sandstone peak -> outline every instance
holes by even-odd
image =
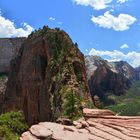
[[[3,109],[4,111],[19,110],[23,111],[29,124],[33,124],[42,121],[53,121],[60,117],[64,115],[68,116],[72,119],[81,115],[82,113],[82,106],[85,106],[90,103],[90,97],[86,77],[86,71],[84,59],[83,55],[77,47],[77,44],[74,44],[66,32],[63,31],[58,28],[54,29],[44,26],[43,29],[38,29],[40,30],[34,32],[26,39],[22,45],[20,50],[16,58],[11,61],[11,69],[9,75],[5,97]]]

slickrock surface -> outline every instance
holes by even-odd
[[[21,139],[22,140],[46,140],[44,139],[51,140],[140,140],[140,117],[115,116],[112,111],[106,110],[93,110],[85,109],[83,110],[85,118],[83,118],[79,120],[73,122],[73,126],[68,126],[60,124],[48,122],[43,122],[36,125],[31,126],[31,128],[26,132],[22,134]],[[106,116],[107,114],[111,116]],[[90,117],[89,119],[89,115],[90,113]],[[98,113],[98,118],[97,116]]]

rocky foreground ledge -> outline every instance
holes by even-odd
[[[140,117],[138,117],[118,116],[111,111],[109,110],[86,109],[83,110],[84,116],[85,117],[81,119],[73,122],[74,123],[70,126],[56,123],[48,122],[42,122],[36,125],[31,126],[31,127],[28,131],[23,133],[21,137],[21,140],[140,140]]]

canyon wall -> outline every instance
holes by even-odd
[[[11,59],[15,57],[21,45],[25,39],[26,38],[20,37],[22,38],[0,38],[0,73],[7,73],[9,72],[10,64]]]

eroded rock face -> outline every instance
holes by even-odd
[[[90,99],[88,87],[86,79],[86,74],[83,55],[65,32],[58,29],[49,29],[47,26],[42,29],[30,35],[24,42],[19,52],[17,57],[11,61],[11,69],[5,95],[5,99],[3,107],[4,111],[19,110],[23,110],[27,120],[29,124],[34,124],[41,121],[45,121],[56,120],[59,116],[63,115],[67,115],[67,109],[69,101],[69,96],[77,99],[74,106],[77,107],[74,111],[79,111],[83,103],[88,103]]]
[[[120,74],[121,73],[127,78],[131,81],[133,82],[134,81],[140,80],[139,71],[138,70],[134,68],[126,62],[124,61],[120,61],[118,62],[114,62],[117,72],[118,70]]]
[[[65,125],[48,122],[40,123],[38,125],[34,125],[26,132],[22,134],[21,139],[22,140],[39,140],[43,139],[60,140],[123,140],[139,140],[140,138],[140,117],[117,116],[112,112],[108,110],[86,109],[83,110],[83,111],[85,118],[83,118],[79,120],[73,122],[73,126],[67,126]]]
[[[11,58],[12,60],[16,55],[18,52],[21,46],[21,45],[25,39],[24,37],[19,37],[21,38],[0,38],[0,73],[9,73],[10,65]]]
[[[101,98],[105,97],[107,92],[112,92],[117,95],[121,95],[125,93],[125,90],[129,88],[131,84],[131,81],[125,77],[124,77],[122,73],[116,73],[109,69],[107,66],[102,65],[98,67],[94,74],[90,77],[89,82],[89,86],[93,95],[97,95]]]

